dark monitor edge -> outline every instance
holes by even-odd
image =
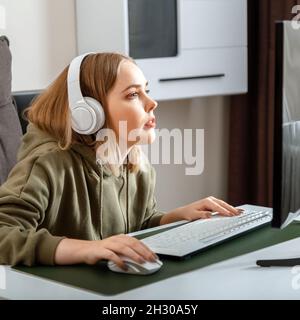
[[[275,55],[275,90],[274,121],[273,160],[273,214],[272,227],[276,228],[280,228],[283,223],[282,212],[282,198],[281,200],[282,194],[282,131],[283,109],[282,105],[283,101],[283,68],[284,46],[284,21],[276,21],[276,32]]]

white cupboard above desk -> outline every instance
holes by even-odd
[[[115,51],[124,53],[133,57],[144,73],[148,81],[152,97],[158,100],[165,100],[205,96],[234,94],[247,92],[247,0],[76,0],[76,14],[78,55],[86,52]]]

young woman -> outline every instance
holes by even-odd
[[[104,128],[110,129],[115,134],[116,142],[110,143],[110,151],[117,152],[117,162],[111,163],[102,151],[105,142],[96,140],[101,134],[81,135],[72,130],[67,81],[68,66],[59,76],[33,103],[27,113],[29,124],[18,154],[18,162],[11,172],[6,182],[0,187],[0,264],[23,264],[27,265],[42,264],[75,264],[80,263],[93,264],[102,259],[113,260],[120,268],[125,268],[121,255],[129,257],[140,263],[146,260],[156,260],[156,255],[140,241],[124,234],[138,230],[165,224],[185,219],[190,220],[209,217],[212,211],[216,211],[225,216],[238,215],[239,211],[221,200],[211,197],[197,201],[165,213],[157,211],[154,195],[155,175],[154,170],[142,155],[138,144],[140,140],[150,144],[155,138],[155,122],[154,111],[158,104],[148,95],[147,82],[142,72],[131,58],[115,53],[99,53],[86,55],[80,67],[80,86],[83,96],[92,97],[102,104],[105,114]],[[135,139],[129,138],[130,132],[138,130],[139,137]],[[125,134],[120,128],[119,124],[124,121],[127,125]]]

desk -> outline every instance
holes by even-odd
[[[199,300],[204,299],[300,299],[300,279],[296,279],[298,273],[300,276],[300,268],[295,270],[296,274],[291,273],[293,268],[280,267],[262,268],[255,265],[256,259],[300,257],[300,237],[276,245],[246,254],[163,280],[119,294],[110,296],[98,294],[85,290],[17,271],[9,267],[3,267],[6,274],[6,290],[0,290],[0,296],[10,299],[101,299],[105,300],[150,299],[195,299]],[[293,288],[293,283],[297,286]]]

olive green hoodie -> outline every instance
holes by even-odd
[[[105,167],[96,163],[95,152],[89,147],[77,144],[68,150],[59,149],[57,142],[53,137],[37,128],[33,124],[29,124],[27,132],[23,137],[22,144],[19,151],[17,164],[12,170],[7,180],[0,188],[0,264],[18,264],[33,265],[38,263],[50,265],[54,264],[54,256],[57,245],[65,237],[77,239],[93,240],[102,239],[115,234],[132,232],[141,229],[157,226],[163,214],[155,209],[156,204],[154,196],[155,171],[149,164],[147,170],[136,173],[131,173],[123,166],[119,177],[115,177]]]

